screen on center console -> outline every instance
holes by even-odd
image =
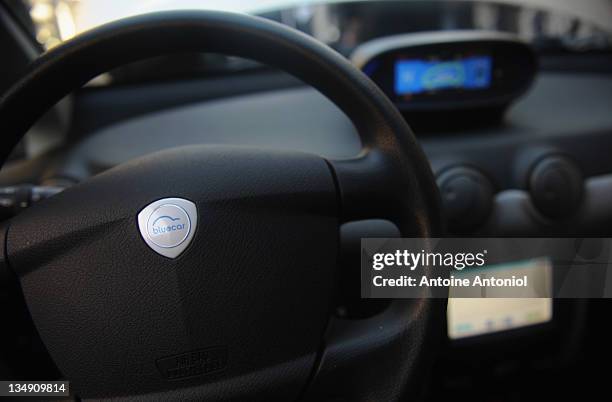
[[[449,338],[456,339],[478,335],[482,335],[539,324],[546,323],[552,319],[553,301],[549,298],[509,298],[499,297],[499,288],[483,288],[483,298],[452,298],[458,290],[452,287],[449,290],[449,295],[447,311],[448,333]],[[550,287],[552,280],[552,266],[550,260],[546,258],[540,258],[492,266],[488,269],[498,270],[502,269],[520,276],[526,275],[535,286],[541,286]]]
[[[492,77],[492,58],[488,56],[472,56],[463,58],[448,60],[402,59],[395,62],[395,80],[394,87],[396,95],[402,96],[434,91],[453,89],[465,89],[470,90],[490,88]]]

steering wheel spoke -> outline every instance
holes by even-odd
[[[392,163],[384,154],[377,150],[371,150],[351,159],[331,160],[329,162],[334,172],[338,187],[341,200],[340,218],[343,223],[352,221],[378,218],[383,219],[390,219],[396,216],[398,206],[397,191],[398,180],[396,171],[392,169]]]
[[[429,236],[430,214],[429,210],[436,207],[436,199],[423,199],[421,194],[416,193],[414,189],[418,187],[417,179],[409,173],[411,168],[394,160],[394,155],[389,155],[378,149],[374,149],[364,153],[355,158],[329,161],[334,173],[339,191],[341,208],[340,219],[342,223],[354,221],[374,219],[383,219],[393,222],[400,230],[403,236]]]

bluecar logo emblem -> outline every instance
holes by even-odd
[[[169,258],[175,258],[182,253],[192,240],[197,223],[197,211],[194,202],[179,198],[166,198],[155,201],[143,209],[138,215],[138,221],[139,229],[144,240],[149,247],[158,253]]]
[[[154,237],[167,233],[174,231],[179,231],[186,230],[186,224],[180,222],[182,218],[178,217],[173,218],[172,216],[165,215],[155,218],[152,225],[152,231],[151,235]],[[177,220],[180,223],[176,223]]]

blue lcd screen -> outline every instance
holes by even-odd
[[[395,91],[397,95],[409,95],[432,91],[448,89],[485,89],[491,86],[492,66],[492,59],[488,56],[474,56],[461,59],[448,61],[432,61],[415,59],[405,60],[400,60],[395,63]]]

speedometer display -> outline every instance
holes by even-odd
[[[401,111],[412,114],[411,123],[417,121],[414,115],[421,112],[471,110],[483,110],[502,111],[514,100],[526,92],[537,72],[537,59],[530,46],[515,36],[495,32],[477,31],[445,31],[441,32],[407,34],[380,38],[362,44],[352,55],[351,60],[382,89]]]
[[[418,59],[398,60],[395,64],[395,79],[394,88],[396,95],[407,95],[449,89],[486,89],[491,85],[492,61],[491,56],[474,56],[452,60],[422,60]]]

